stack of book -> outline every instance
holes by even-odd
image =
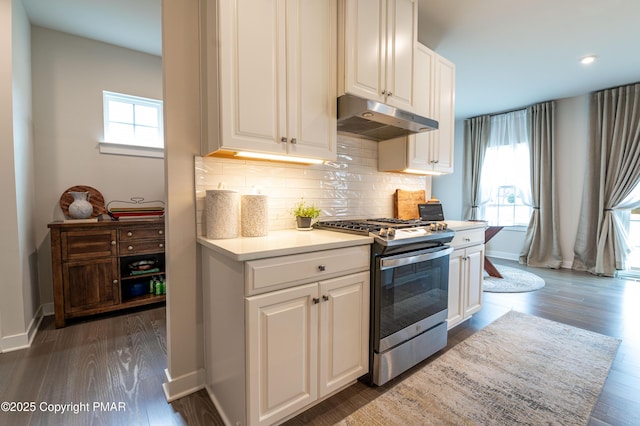
[[[144,207],[135,207],[113,208],[109,209],[108,213],[113,219],[118,220],[145,219],[155,217],[159,217],[164,215],[164,207]]]

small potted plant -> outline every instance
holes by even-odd
[[[312,204],[307,204],[302,198],[290,212],[296,217],[297,229],[302,230],[308,230],[312,229],[312,220],[319,217],[321,210]]]

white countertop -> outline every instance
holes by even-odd
[[[465,221],[445,220],[444,222],[447,224],[448,228],[457,231],[461,231],[469,229],[482,228],[486,228],[488,224],[486,221]]]
[[[373,242],[373,237],[356,235],[340,232],[319,230],[303,231],[293,230],[286,230],[270,231],[268,235],[263,237],[243,237],[227,239],[208,239],[199,235],[198,243],[206,247],[231,258],[237,261],[243,261],[331,249],[369,244]]]

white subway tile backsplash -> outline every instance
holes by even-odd
[[[377,172],[377,142],[338,135],[337,160],[328,164],[308,166],[291,164],[208,157],[195,157],[195,166],[197,228],[198,236],[207,234],[203,228],[206,190],[217,188],[222,181],[226,189],[236,190],[242,194],[250,194],[256,191],[269,196],[269,230],[295,228],[295,221],[289,210],[302,198],[318,206],[322,211],[321,218],[393,217],[393,195],[396,189],[415,190],[425,189],[429,198],[431,190],[431,177]]]

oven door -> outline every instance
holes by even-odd
[[[432,328],[447,319],[449,262],[449,255],[453,252],[453,248],[445,245],[433,248],[384,257],[378,257],[375,265],[374,284],[373,336],[372,343],[374,351],[380,353]]]

